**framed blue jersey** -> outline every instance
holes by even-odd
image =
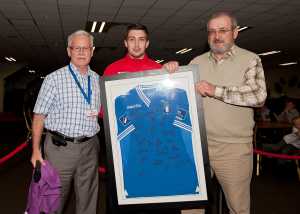
[[[117,138],[120,145],[122,156],[122,163],[124,182],[126,197],[138,197],[161,196],[172,195],[193,194],[199,192],[199,187],[192,149],[192,129],[189,111],[189,105],[186,92],[182,89],[166,87],[160,83],[155,85],[139,85],[129,91],[124,95],[118,96],[115,100],[115,113],[118,126]]]
[[[177,72],[170,74],[162,69],[135,73],[124,73],[114,76],[103,77],[100,82],[104,124],[109,180],[109,189],[111,201],[115,201],[117,207],[127,209],[138,206],[150,206],[159,207],[159,205],[170,207],[174,206],[179,207],[206,205],[208,201],[207,196],[207,177],[210,179],[205,128],[202,110],[202,101],[195,91],[195,82],[199,81],[199,74],[197,66],[181,66]]]

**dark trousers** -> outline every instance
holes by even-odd
[[[74,185],[76,204],[76,214],[95,214],[97,209],[98,195],[98,169],[99,151],[100,149],[98,137],[96,136],[85,142],[76,144],[68,141],[66,146],[57,146],[52,143],[52,134],[47,133],[44,147],[45,157],[58,172],[60,176],[62,188],[61,193],[61,204],[57,214],[63,213],[63,209],[68,198],[69,192],[72,186],[70,185]]]

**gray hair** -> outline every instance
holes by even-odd
[[[214,19],[217,18],[224,16],[226,16],[230,18],[232,26],[232,29],[235,29],[238,25],[236,17],[230,12],[224,11],[220,11],[222,12],[217,12],[212,14],[209,18],[207,22],[207,28],[209,23],[209,22]]]
[[[82,30],[78,30],[74,32],[68,36],[68,46],[69,48],[71,44],[74,37],[77,36],[84,36],[88,37],[90,41],[91,47],[94,47],[94,38],[91,34],[86,31]]]

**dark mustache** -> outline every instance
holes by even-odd
[[[216,39],[215,38],[214,43],[224,43],[224,41],[222,40]]]

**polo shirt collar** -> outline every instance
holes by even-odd
[[[145,53],[144,57],[141,59],[137,59],[130,57],[128,53],[127,53],[125,57],[127,61],[128,60],[131,60],[141,62],[141,61],[145,61],[149,59],[148,55]]]

